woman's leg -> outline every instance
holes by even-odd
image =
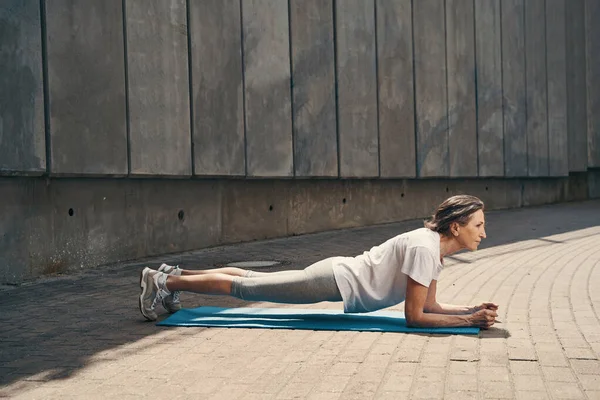
[[[279,275],[294,274],[302,271],[294,270],[279,271],[270,273],[252,271],[234,267],[225,267],[216,269],[204,270],[181,270],[181,275],[169,275],[166,286],[169,291],[189,291],[199,293],[221,295],[229,295],[231,291],[231,282],[233,277],[256,278]]]
[[[219,273],[228,275],[232,276],[249,277],[257,277],[268,276],[273,274],[290,273],[298,272],[294,270],[279,271],[273,272],[260,272],[248,270],[243,269],[235,267],[224,267],[220,268],[203,270],[191,270],[181,269],[181,275],[187,276],[198,275],[203,275]]]
[[[187,276],[200,275],[205,275],[219,273],[228,275],[233,276],[246,276],[248,271],[240,268],[232,267],[225,267],[221,268],[212,269],[204,270],[191,270],[181,269],[181,275]]]
[[[229,294],[231,289],[227,279],[222,276],[220,278],[215,276],[215,274],[236,277],[252,277],[271,276],[274,274],[280,274],[293,273],[298,271],[284,271],[268,273],[251,271],[233,267],[229,267],[206,270],[184,270],[176,267],[163,264],[159,270],[174,277],[173,282],[169,287],[175,287],[180,286],[186,289],[171,289],[169,294],[162,299],[162,306],[170,313],[174,313],[181,309],[180,295],[182,290],[193,291],[194,287],[203,292],[210,290],[216,291],[210,294]],[[202,276],[206,277],[177,282],[177,277],[182,275],[188,277],[194,276],[198,277]]]
[[[202,294],[221,295],[229,295],[250,301],[265,301],[281,303],[306,304],[324,301],[342,301],[333,273],[333,264],[331,259],[325,259],[310,266],[303,270],[285,271],[270,273],[262,273],[258,276],[233,275],[222,273],[222,269],[217,269],[210,273],[178,276],[168,275],[165,286],[170,292],[177,291],[189,291]]]
[[[170,292],[179,291],[188,291],[202,294],[221,295],[229,295],[231,292],[231,284],[235,276],[218,272],[215,273],[183,275],[179,276],[173,275],[168,276],[165,286]]]
[[[325,301],[343,301],[334,276],[332,258],[317,262],[302,270],[277,273],[266,273],[258,277],[253,276],[248,278],[234,277],[231,283],[231,295],[238,298],[249,301],[265,301],[277,303],[298,304],[307,304]]]
[[[181,291],[187,291],[204,294],[217,295],[230,295],[248,301],[266,301],[278,303],[305,304],[326,301],[343,301],[334,276],[332,259],[327,259],[316,263],[302,270],[270,273],[262,273],[259,277],[235,276],[219,272],[191,275],[173,275],[145,268],[140,275],[140,283],[141,291],[139,302],[140,310],[146,319],[154,321],[158,318],[155,309],[156,305],[175,295]]]

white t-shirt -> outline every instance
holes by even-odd
[[[408,276],[422,285],[429,287],[432,280],[437,280],[443,267],[440,257],[440,234],[427,228],[420,228],[394,237],[356,257],[335,257],[333,261],[333,269],[335,278],[344,303],[344,312],[351,313],[368,312],[392,306],[405,300]]]

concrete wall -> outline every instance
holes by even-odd
[[[46,144],[44,118],[41,23],[39,2],[33,1],[10,0],[0,3],[0,174],[42,174],[46,172]]]
[[[598,196],[598,169],[600,165],[600,69],[598,19],[600,9],[596,0],[7,0],[0,2],[0,177],[0,196],[7,200],[0,212],[5,281],[13,281],[56,270],[218,244],[424,216],[457,185],[489,197],[492,206],[499,196],[507,199],[498,206],[509,207]],[[411,188],[413,207],[402,191]],[[184,209],[182,221],[172,218]],[[265,212],[264,202],[274,207]]]
[[[292,180],[288,179],[234,180],[228,179],[194,180],[66,178],[56,179],[18,177],[0,178],[0,192],[3,196],[0,211],[0,283],[18,283],[40,275],[93,268],[99,265],[149,256],[178,252],[223,244],[391,222],[428,216],[441,201],[453,194],[468,193],[481,197],[490,210],[587,199],[592,188],[599,197],[599,174],[582,173],[563,178],[525,179],[431,179]],[[357,254],[365,249],[356,249]]]
[[[314,178],[558,177],[600,166],[600,84],[599,34],[596,22],[600,9],[596,0],[354,0],[336,1],[222,0],[203,1],[189,0],[8,0],[0,3],[0,106],[0,173],[6,175],[97,176]]]

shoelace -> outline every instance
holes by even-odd
[[[180,291],[174,291],[172,294],[172,300],[169,302],[173,304],[180,303]],[[171,275],[177,270],[180,268],[177,266],[167,266],[162,272],[167,273],[165,274]]]
[[[172,303],[176,304],[179,303],[180,303],[180,291],[174,291],[172,297]],[[181,269],[177,266],[176,266],[169,272],[173,272],[179,269]]]
[[[173,298],[172,302],[175,303],[179,303],[180,301],[180,291],[174,291],[173,294]]]
[[[151,310],[154,310],[157,304],[161,303],[164,298],[168,296],[168,295],[164,290],[160,289],[156,292],[156,294],[151,305]]]

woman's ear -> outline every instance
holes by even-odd
[[[460,225],[458,223],[454,222],[455,223],[452,223],[450,227],[450,231],[452,235],[452,236],[457,237],[459,233],[459,229]]]

